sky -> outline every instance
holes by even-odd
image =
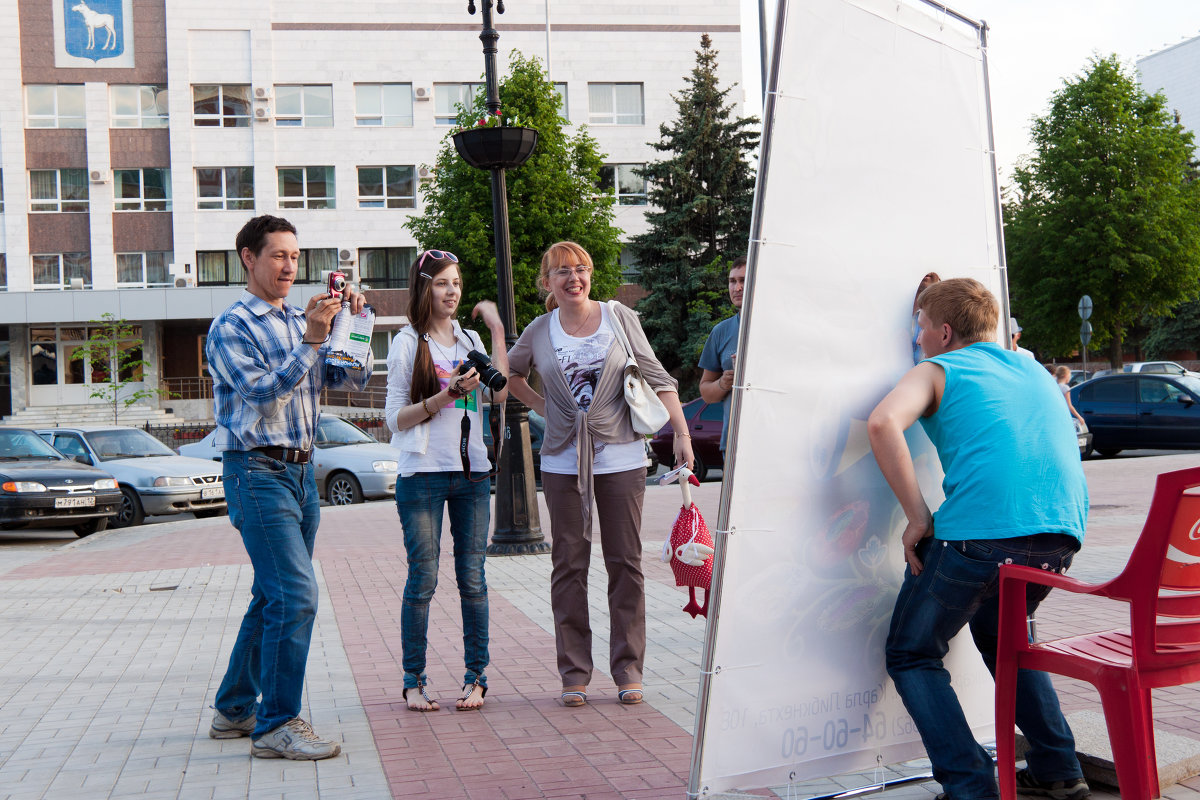
[[[964,15],[988,23],[988,57],[996,147],[1002,182],[1007,182],[1013,164],[1031,149],[1028,137],[1030,119],[1045,112],[1050,96],[1063,85],[1063,80],[1081,74],[1092,54],[1117,54],[1127,65],[1134,66],[1137,59],[1200,34],[1200,2],[1191,0],[944,0],[946,5]],[[748,107],[756,115],[760,113],[755,99],[761,97],[757,34],[758,0],[741,0],[743,19],[743,75]],[[766,0],[768,25],[772,25],[778,0]]]

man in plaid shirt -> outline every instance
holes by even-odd
[[[303,682],[319,591],[311,561],[319,519],[319,502],[311,458],[322,388],[365,388],[372,368],[350,371],[325,365],[322,350],[343,300],[324,293],[311,298],[303,311],[285,301],[297,274],[299,250],[295,227],[285,219],[264,214],[248,221],[236,237],[236,247],[247,273],[247,288],[241,298],[213,321],[205,348],[213,378],[217,447],[223,451],[223,478],[231,522],[240,532],[255,572],[251,602],[242,622],[227,671],[215,699],[211,738],[251,736],[253,757],[316,760],[339,755],[340,743],[319,737],[299,715]],[[363,309],[364,296],[347,288],[345,294],[353,314]]]

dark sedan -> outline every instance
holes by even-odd
[[[693,454],[695,458],[693,471],[699,481],[704,481],[710,468],[723,469],[723,454],[720,448],[720,441],[723,424],[723,408],[721,404],[706,404],[701,397],[682,405],[692,439]],[[674,465],[673,430],[669,422],[655,434],[650,443],[651,448],[658,459],[664,466],[670,468]]]
[[[1071,389],[1072,403],[1085,420],[1093,436],[1092,449],[1102,455],[1111,456],[1125,449],[1200,449],[1200,379],[1187,375],[1163,375],[1140,373],[1118,373],[1092,379]]]
[[[106,529],[109,520],[119,511],[122,499],[116,480],[106,472],[64,457],[33,431],[19,428],[0,428],[0,529],[11,530],[29,527],[70,527],[80,537]]]

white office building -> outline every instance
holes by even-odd
[[[106,312],[135,324],[148,363],[142,382],[169,390],[174,398],[156,403],[192,420],[212,418],[203,343],[211,319],[240,295],[246,279],[232,244],[237,230],[253,214],[285,215],[297,225],[303,250],[300,275],[290,300],[299,304],[320,290],[321,272],[341,266],[354,270],[381,316],[376,354],[385,355],[388,335],[404,322],[407,271],[418,245],[402,223],[422,211],[419,187],[453,119],[453,106],[478,89],[483,69],[480,15],[468,16],[466,0],[239,0],[12,0],[0,8],[0,173],[0,414],[15,413],[14,423],[54,408],[63,419],[80,414],[100,373],[72,355],[93,321]],[[671,95],[682,90],[704,32],[719,50],[723,85],[741,81],[740,4],[735,0],[588,2],[584,0],[509,0],[498,21],[501,72],[512,48],[542,59],[564,99],[570,124],[587,124],[611,164],[606,181],[618,187],[617,225],[629,235],[644,230],[645,188],[632,179],[630,167],[659,157],[647,144],[676,112]],[[729,98],[741,104],[740,87]]]
[[[1168,98],[1168,109],[1179,113],[1183,125],[1200,139],[1200,35],[1139,59],[1137,63],[1137,70],[1142,88],[1149,93],[1161,92]]]

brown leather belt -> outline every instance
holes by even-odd
[[[260,447],[253,450],[259,452],[270,458],[287,463],[306,464],[310,462],[312,454],[312,449],[305,450],[293,448],[279,447]]]

